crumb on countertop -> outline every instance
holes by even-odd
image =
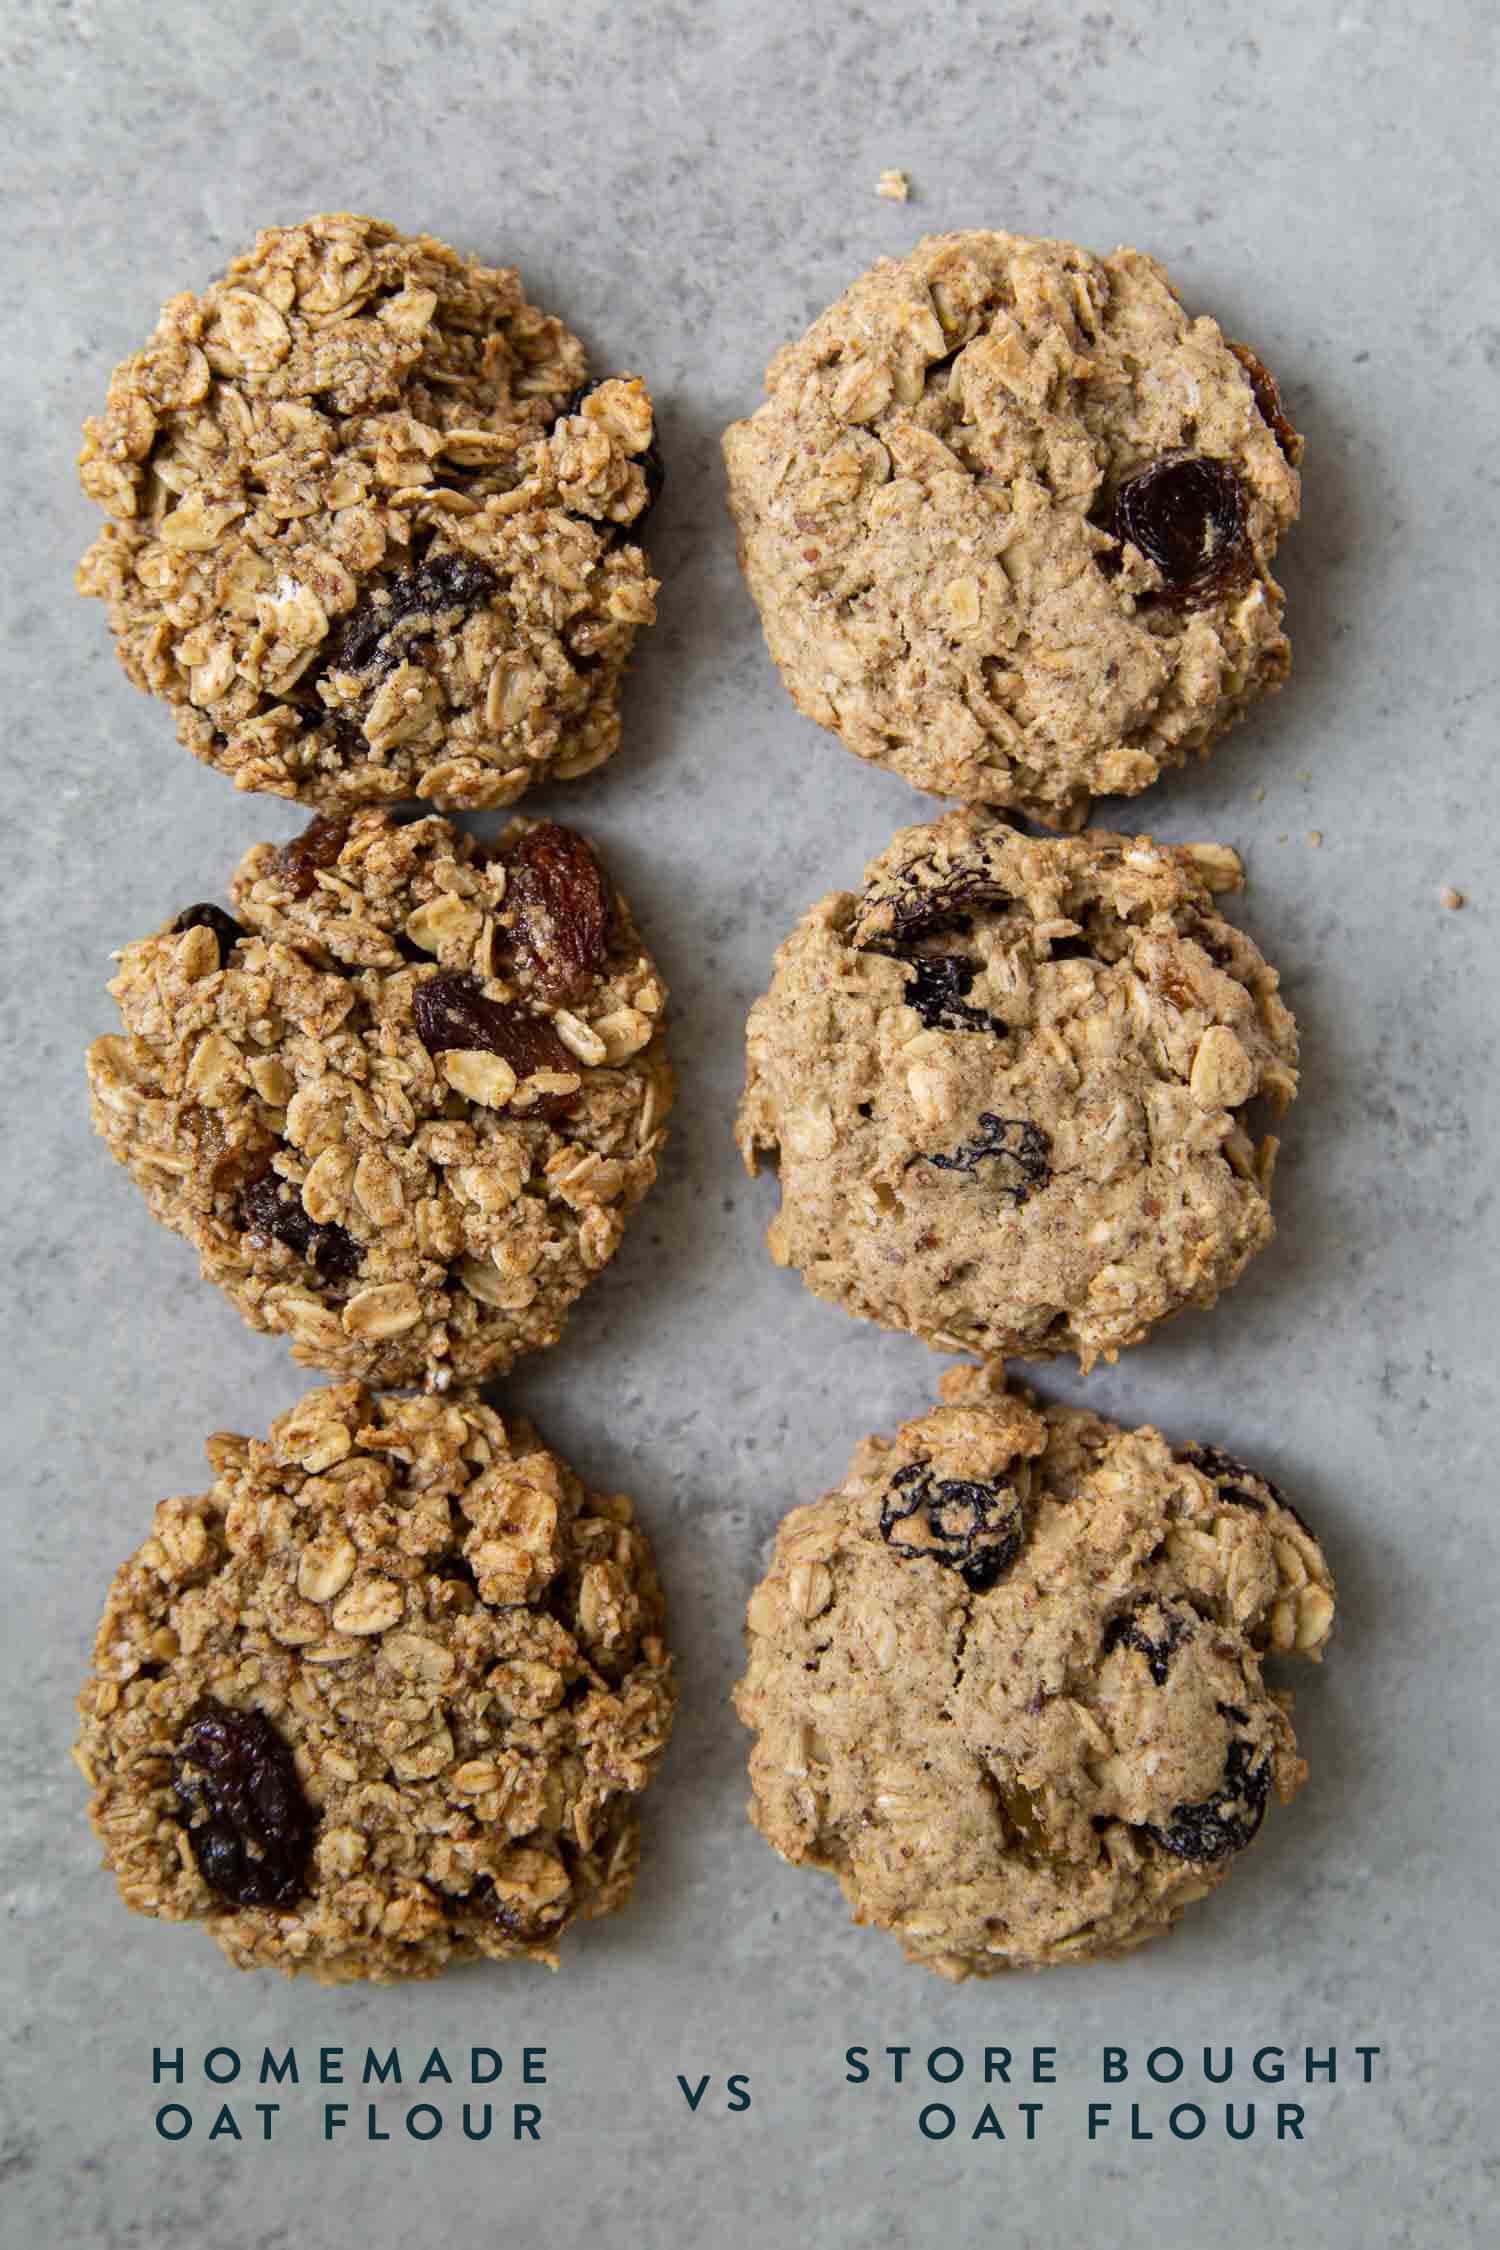
[[[880,197],[905,203],[910,197],[910,182],[908,174],[903,170],[889,167],[881,172],[877,181],[875,192]]]
[[[1439,894],[1441,904],[1446,910],[1455,911],[1461,909],[1466,903],[1466,893],[1450,885],[1444,885]]]

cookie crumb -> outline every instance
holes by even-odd
[[[1324,842],[1323,832],[1317,829],[1313,829],[1307,832],[1307,844],[1313,848],[1320,848]]]
[[[1445,910],[1454,911],[1462,909],[1467,902],[1465,893],[1450,885],[1445,885],[1440,892],[1440,903]]]
[[[877,181],[875,192],[881,198],[905,203],[910,197],[910,182],[908,174],[903,169],[889,168],[882,171]]]

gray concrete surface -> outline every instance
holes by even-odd
[[[1495,519],[1494,12],[1479,1],[1065,5],[499,4],[6,4],[0,14],[6,515],[4,915],[7,1617],[1,1710],[5,2241],[231,2250],[499,2240],[573,2246],[1224,2245],[1471,2245],[1494,2240],[1496,1389],[1494,1338]],[[239,798],[176,748],[165,714],[130,690],[68,576],[93,527],[71,473],[77,426],[172,289],[204,280],[263,223],[344,204],[520,262],[534,292],[657,390],[672,473],[657,540],[667,592],[629,693],[629,751],[545,808],[591,827],[619,867],[674,985],[682,1102],[666,1177],[615,1268],[513,1394],[583,1466],[639,1496],[672,1590],[686,1701],[632,1914],[580,1936],[563,1973],[471,1973],[416,1991],[340,1993],[235,1978],[201,1934],[130,1921],[98,1866],[69,1752],[74,1698],[105,1583],[163,1493],[199,1489],[206,1432],[261,1427],[308,1382],[207,1289],[89,1135],[79,1054],[110,1014],[107,951],[218,885],[249,840],[299,825],[291,807]],[[742,1178],[729,1140],[742,1020],[784,927],[922,805],[794,714],[764,654],[725,528],[716,433],[755,399],[763,360],[867,262],[928,230],[979,223],[1145,246],[1276,369],[1309,443],[1305,521],[1283,555],[1298,669],[1291,689],[1199,769],[1154,792],[1127,816],[1168,836],[1232,839],[1250,861],[1245,920],[1282,968],[1305,1034],[1305,1095],[1287,1131],[1277,1246],[1212,1315],[1186,1317],[1087,1386],[1100,1405],[1265,1462],[1326,1535],[1346,1596],[1342,1640],[1300,1698],[1312,1785],[1172,1942],[1119,1965],[953,1991],[903,1966],[892,1941],[852,1930],[832,1885],[781,1867],[742,1822],[742,1739],[727,1707],[742,1603],[778,1515],[836,1478],[857,1435],[922,1407],[940,1363],[813,1301],[761,1251],[774,1188]],[[466,2048],[548,2046],[543,2142],[462,2141],[455,2086],[435,2144],[363,2136],[321,2142],[317,2087],[289,2092],[275,2143],[204,2141],[215,2103],[190,2067],[194,2137],[171,2148],[154,2135],[151,2046],[258,2050],[326,2045]],[[970,2067],[952,2140],[923,2141],[913,2089],[842,2084],[847,2044],[1060,2049],[1036,2142],[967,2138],[984,2098]],[[1165,2110],[1198,2087],[1204,2042],[1236,2047],[1238,2100],[1251,2048],[1340,2045],[1340,2083],[1308,2092],[1304,2142],[1173,2141]],[[1179,2094],[1098,2085],[1104,2042],[1188,2050]],[[886,165],[910,169],[910,206],[874,197]],[[1111,2132],[1087,2142],[1087,2100],[1114,2093]],[[1356,2041],[1383,2048],[1371,2086],[1350,2082]],[[722,2108],[728,2071],[749,2072],[753,2108]],[[715,2080],[694,2116],[675,2075]],[[264,2089],[229,2088],[244,2127]],[[1129,2139],[1130,2095],[1157,2137]]]

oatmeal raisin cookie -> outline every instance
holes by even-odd
[[[481,845],[435,814],[407,822],[371,808],[339,820],[321,818],[291,844],[253,846],[230,884],[235,914],[201,904],[123,951],[111,988],[126,1027],[88,1050],[94,1123],[158,1217],[197,1249],[205,1276],[224,1289],[251,1327],[288,1335],[299,1361],[384,1385],[481,1379],[557,1339],[570,1304],[616,1252],[628,1216],[653,1182],[672,1090],[662,1031],[665,989],[622,900],[582,836],[556,824],[514,820],[495,846]]]
[[[160,1503],[147,1543],[115,1573],[80,1703],[79,1765],[94,1791],[90,1817],[127,1906],[158,1918],[201,1921],[236,1966],[307,1970],[327,1982],[433,1976],[454,1961],[524,1957],[556,1967],[558,1939],[572,1921],[622,1906],[634,1885],[639,1801],[665,1750],[675,1701],[662,1598],[649,1546],[626,1498],[595,1495],[523,1422],[504,1420],[470,1393],[389,1401],[351,1383],[310,1393],[260,1441],[222,1432],[209,1441],[212,1489]]]
[[[1004,1389],[1003,1371],[964,1369],[944,1379],[945,1405],[857,1448],[843,1486],[782,1522],[769,1571],[748,1606],[748,1669],[735,1700],[752,1734],[752,1819],[785,1859],[835,1873],[859,1921],[895,1933],[910,1959],[953,1979],[1121,1953],[1167,1931],[1186,1905],[1219,1884],[1258,1829],[1273,1790],[1285,1803],[1304,1779],[1286,1696],[1264,1686],[1263,1659],[1288,1653],[1320,1658],[1334,1619],[1333,1585],[1319,1543],[1274,1486],[1212,1447],[1174,1448],[1153,1428],[1128,1431],[1084,1410],[1036,1406]]]
[[[978,231],[925,238],[906,258],[881,260],[769,365],[766,402],[723,441],[743,567],[772,652],[798,708],[862,756],[935,793],[1018,809],[1054,827],[1078,827],[1095,795],[1136,793],[1210,742],[1287,674],[1290,659],[1271,562],[1300,505],[1300,442],[1259,359],[1205,316],[1190,318],[1158,263],[1126,248],[1103,260],[1066,243]]]
[[[1250,1104],[1284,1107],[1296,1091],[1296,1033],[1275,976],[1252,942],[1217,913],[1211,893],[1241,880],[1236,855],[1217,845],[1168,846],[1101,832],[1034,840],[977,811],[904,830],[867,870],[859,893],[834,892],[810,909],[780,949],[770,989],[751,1010],[739,1143],[751,1171],[767,1153],[779,1165],[782,1204],[768,1236],[773,1256],[847,1311],[916,1333],[941,1350],[1110,1359],[1184,1304],[1210,1305],[1274,1233],[1268,1193],[1276,1139],[1256,1136]]]
[[[172,298],[147,345],[114,370],[104,413],[86,423],[80,480],[110,520],[80,565],[79,589],[105,601],[122,664],[135,684],[171,703],[184,746],[244,788],[297,798],[328,812],[416,797],[452,809],[506,805],[543,777],[572,778],[602,764],[620,744],[619,685],[637,629],[653,620],[656,586],[638,536],[662,477],[648,392],[634,376],[586,385],[584,347],[558,321],[527,302],[515,269],[477,266],[428,236],[407,237],[377,220],[339,213],[268,231],[205,292]]]

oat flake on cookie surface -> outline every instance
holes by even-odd
[[[1287,673],[1290,659],[1271,560],[1299,510],[1301,440],[1283,415],[1275,384],[1250,348],[1228,342],[1212,318],[1190,318],[1160,265],[1128,248],[1102,260],[1064,242],[971,231],[926,238],[906,258],[881,260],[768,366],[766,402],[723,441],[743,567],[774,658],[798,707],[864,757],[937,794],[1019,809],[1052,827],[1078,827],[1094,795],[1135,793],[1209,743]]]
[[[841,1488],[782,1521],[769,1570],[748,1606],[748,1668],[735,1702],[753,1736],[751,1817],[782,1856],[836,1874],[859,1922],[895,1933],[910,1959],[953,1979],[1121,1953],[1167,1931],[1185,1906],[1218,1885],[1258,1829],[1272,1791],[1285,1803],[1304,1779],[1285,1696],[1263,1684],[1267,1655],[1321,1656],[1334,1616],[1333,1584],[1319,1543],[1274,1486],[1212,1446],[1173,1447],[1154,1429],[1125,1430],[1085,1410],[1036,1406],[994,1367],[950,1372],[940,1408],[859,1446]]]
[[[326,1982],[435,1975],[454,1961],[524,1957],[556,1967],[558,1938],[571,1921],[617,1909],[632,1891],[638,1850],[638,1802],[664,1752],[676,1699],[659,1580],[628,1499],[593,1494],[524,1422],[502,1418],[469,1392],[393,1401],[351,1383],[310,1393],[260,1441],[222,1432],[209,1441],[212,1490],[160,1503],[149,1540],[115,1575],[97,1637],[75,1757],[94,1791],[90,1817],[127,1906],[161,1919],[202,1921],[235,1965],[310,1971]]]
[[[1037,839],[972,810],[902,831],[868,868],[859,893],[834,892],[810,909],[779,950],[770,989],[751,1009],[738,1140],[750,1171],[768,1156],[779,1169],[782,1204],[767,1236],[773,1256],[846,1311],[915,1333],[938,1349],[1041,1358],[1074,1351],[1084,1367],[1142,1339],[1156,1322],[1188,1304],[1209,1305],[1274,1233],[1268,1191],[1277,1141],[1254,1136],[1248,1105],[1284,1106],[1296,1092],[1296,1031],[1274,973],[1250,940],[1218,914],[1212,895],[1241,881],[1237,856],[1218,844],[1169,846],[1102,832]]]
[[[406,822],[372,809],[339,819],[320,818],[290,844],[253,846],[231,882],[234,913],[201,904],[122,952],[112,985],[125,1031],[95,1040],[87,1059],[95,1125],[161,1220],[184,1237],[251,1327],[288,1336],[299,1361],[383,1385],[480,1379],[557,1340],[570,1304],[616,1252],[628,1217],[653,1182],[673,1090],[661,1027],[667,993],[621,898],[583,837],[557,824],[514,819],[495,845],[480,844],[435,814]]]
[[[268,231],[205,292],[172,298],[146,346],[114,370],[104,413],[86,423],[80,481],[110,520],[79,568],[79,590],[104,600],[122,664],[135,684],[172,704],[183,745],[243,788],[298,798],[325,811],[416,798],[453,809],[504,805],[546,776],[570,778],[600,766],[620,744],[619,686],[637,629],[653,621],[656,586],[638,536],[662,478],[649,395],[634,376],[586,384],[584,347],[560,322],[528,303],[515,270],[472,264],[435,239],[339,213]]]

